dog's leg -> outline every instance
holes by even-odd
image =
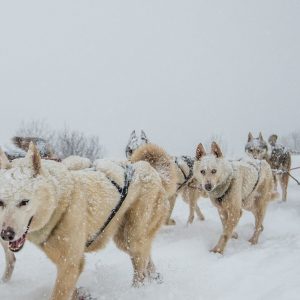
[[[259,208],[254,211],[253,212],[255,219],[255,230],[253,235],[250,239],[249,242],[253,245],[257,244],[259,237],[264,228],[262,224],[263,224],[263,222],[266,210],[266,205],[263,205],[265,206]]]
[[[202,221],[206,220],[205,219],[205,218],[199,207],[197,201],[196,203],[196,207],[195,207],[198,218]]]
[[[276,173],[273,173],[273,177],[274,187],[274,191],[277,191],[278,189],[277,190],[278,182]]]
[[[9,250],[8,245],[8,244],[1,241],[5,254],[6,264],[6,268],[2,278],[2,282],[7,282],[10,280],[14,270],[14,267],[16,259],[14,253]]]
[[[166,220],[166,225],[174,225],[176,224],[175,220],[171,218],[172,212],[174,208],[177,196],[177,194],[176,194],[172,196],[168,199],[169,201],[170,206],[168,216]]]
[[[289,175],[286,173],[285,173],[281,175],[279,179],[282,191],[282,201],[286,201],[287,199],[287,190],[289,178]]]
[[[82,205],[75,204],[70,206],[65,214],[64,218],[56,229],[54,234],[49,237],[46,243],[45,243],[40,247],[55,264],[57,268],[57,273],[55,285],[50,300],[77,300],[76,284],[84,265],[84,254],[86,238],[85,233],[85,223],[83,220]]]
[[[149,254],[144,252],[145,251],[140,251],[142,252],[137,252],[131,253],[131,259],[134,271],[133,284],[131,284],[135,287],[139,287],[142,286],[147,275],[147,266],[149,262]]]
[[[189,215],[188,219],[187,224],[192,224],[194,220],[195,211],[196,207],[196,202],[194,198],[192,197],[190,197],[188,201],[189,205]]]
[[[147,245],[152,242],[143,237],[140,232],[136,228],[132,228],[128,223],[123,223],[118,230],[114,237],[114,241],[117,247],[130,255],[134,271],[133,286],[136,287],[143,285],[144,281],[147,276],[153,276],[155,271],[155,267],[150,257],[150,246]],[[144,243],[138,242],[142,240],[146,241]],[[135,224],[135,226],[139,226],[141,224]],[[143,232],[143,234],[148,234],[147,232]],[[127,218],[130,219],[130,217]]]
[[[76,283],[80,274],[80,262],[73,261],[69,259],[62,257],[62,260],[58,261],[57,268],[57,276],[55,285],[54,290],[51,297],[51,300],[64,300],[75,299],[77,298],[76,294]]]
[[[216,246],[212,249],[211,248],[211,252],[223,254],[225,248],[229,239],[234,235],[234,230],[241,216],[240,209],[235,208],[231,210],[219,210],[220,217],[223,225],[223,232]]]
[[[153,262],[151,257],[150,256],[149,261],[147,267],[147,275],[150,280],[150,281],[154,281],[160,284],[161,283],[163,282],[162,277],[160,273],[156,272],[156,268]]]
[[[228,216],[227,218],[227,212],[225,211],[219,210],[219,215],[223,226],[223,230],[225,228],[227,220]],[[234,239],[238,239],[238,234],[237,232],[233,232],[231,238]],[[242,211],[241,209],[240,216],[242,216]]]

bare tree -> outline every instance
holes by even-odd
[[[98,158],[102,158],[104,155],[104,149],[99,140],[98,136],[86,136],[84,133],[66,128],[64,130],[57,132],[55,140],[54,148],[59,157],[63,158],[67,157],[71,155],[77,155],[81,156],[86,157],[92,160],[92,161]]]
[[[29,121],[22,121],[19,127],[16,132],[15,136],[28,137],[36,137],[41,138],[46,140],[50,143],[54,141],[55,135],[55,131],[53,131],[47,123],[43,120],[33,120]]]
[[[28,137],[33,138],[37,138],[44,139],[51,147],[56,155],[62,159],[67,157],[71,155],[77,155],[89,158],[93,161],[98,158],[102,158],[104,155],[104,147],[100,143],[99,137],[92,135],[93,136],[88,136],[81,132],[73,130],[66,128],[62,130],[55,131],[51,129],[45,121],[39,120],[26,121],[21,122],[20,126],[16,132],[16,136],[24,138]]]
[[[290,149],[293,153],[298,154],[300,154],[300,131],[294,131],[289,134],[282,137],[281,138],[280,140],[283,145]]]

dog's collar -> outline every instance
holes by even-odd
[[[233,169],[230,175],[229,175],[224,183],[218,186],[211,192],[210,191],[210,195],[220,203],[224,200],[225,197],[228,193],[230,191],[230,187],[233,179],[233,171],[234,173]]]

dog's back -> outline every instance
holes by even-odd
[[[270,155],[269,160],[268,160],[273,170],[289,171],[291,167],[291,154],[289,150],[285,147],[277,142],[277,135],[271,135],[269,138],[269,143],[271,146],[271,151]]]

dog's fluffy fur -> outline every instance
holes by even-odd
[[[143,155],[136,154],[135,161],[132,165],[134,172],[125,201],[104,232],[86,249],[86,243],[102,226],[120,199],[120,194],[110,180],[117,182],[122,186],[124,185],[124,169],[106,165],[106,172],[85,170],[77,171],[69,171],[63,164],[52,161],[41,160],[39,153],[32,142],[26,157],[15,161],[0,170],[0,196],[3,206],[0,210],[0,222],[2,231],[9,227],[14,230],[15,236],[13,242],[14,246],[23,247],[22,237],[27,234],[26,228],[30,225],[27,236],[29,240],[38,245],[57,266],[57,277],[51,300],[67,300],[76,298],[75,285],[84,265],[84,253],[98,250],[104,247],[108,240],[112,237],[119,248],[130,255],[134,271],[133,284],[136,286],[142,284],[146,278],[158,279],[151,256],[151,247],[153,239],[158,230],[165,220],[169,209],[168,194],[172,189],[173,184],[173,171],[167,154],[161,149],[153,145],[146,146],[142,149]],[[150,158],[148,162],[138,160],[143,158]]]
[[[240,161],[230,162],[223,157],[221,150],[217,144],[213,142],[211,148],[211,154],[207,155],[205,150],[202,144],[198,145],[196,152],[196,161],[194,165],[194,175],[206,190],[214,206],[217,207],[223,226],[223,232],[217,244],[211,251],[221,253],[223,252],[230,237],[237,238],[237,234],[234,231],[242,214],[242,209],[250,210],[254,215],[255,219],[255,230],[253,235],[249,241],[253,244],[257,244],[259,236],[263,229],[263,221],[269,201],[277,195],[273,193],[273,181],[271,168],[265,160],[259,161],[251,160],[250,162]]]
[[[72,155],[62,160],[62,164],[64,164],[68,170],[73,170],[73,171],[86,169],[91,167],[92,163],[91,162],[88,158]]]
[[[246,153],[251,157],[262,160],[265,159],[270,165],[273,172],[274,186],[275,190],[277,190],[277,181],[279,181],[281,186],[282,192],[282,200],[285,201],[287,200],[287,193],[289,178],[289,173],[291,166],[291,154],[288,149],[283,146],[277,142],[278,136],[274,134],[270,136],[268,140],[269,146],[260,133],[258,138],[254,138],[251,131],[248,136],[248,140],[245,149]]]
[[[170,209],[168,217],[166,221],[166,225],[174,225],[176,224],[175,220],[171,218],[172,212],[175,205],[176,200],[179,194],[181,195],[183,199],[189,206],[189,212],[188,223],[190,224],[194,221],[195,212],[200,220],[204,220],[204,216],[199,207],[197,202],[200,197],[207,197],[206,193],[201,187],[197,181],[193,176],[186,182],[183,173],[184,172],[185,176],[189,176],[190,168],[185,160],[183,158],[185,157],[173,157],[172,160],[176,174],[176,187],[173,191],[173,194],[170,194],[169,200],[170,204]],[[136,150],[150,142],[144,131],[142,129],[140,137],[136,134],[135,129],[131,134],[127,145],[125,149],[125,153],[128,160],[132,160],[132,156],[135,154]],[[195,160],[189,157],[192,162]]]

